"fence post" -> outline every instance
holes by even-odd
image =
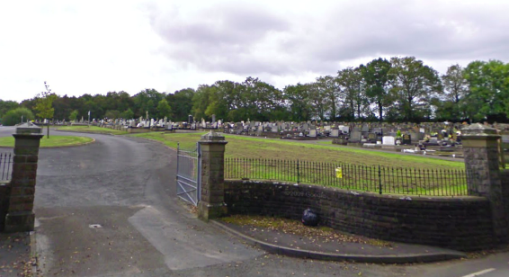
[[[299,166],[299,160],[297,160],[297,184],[301,183],[300,182],[300,173],[299,169],[300,171]]]
[[[382,184],[381,173],[381,169],[379,164],[378,166],[378,170],[379,186],[379,194],[382,195]]]
[[[227,211],[224,201],[224,157],[226,141],[224,137],[212,131],[202,136],[199,142],[201,150],[201,166],[200,170],[201,180],[200,201],[198,204],[198,216],[200,219],[207,220],[225,215]]]
[[[16,128],[16,134],[13,135],[15,139],[12,178],[10,184],[7,213],[5,216],[4,232],[19,232],[34,231],[34,226],[35,216],[33,212],[38,158],[40,139],[43,137],[41,128],[26,122]]]
[[[507,240],[508,229],[509,223],[507,206],[509,199],[507,185],[502,180],[499,166],[498,139],[500,138],[495,129],[477,123],[469,126],[462,130],[463,134],[461,137],[465,163],[465,169],[467,177],[467,183],[468,195],[479,196],[485,196],[491,203],[493,226],[495,235],[501,243]]]

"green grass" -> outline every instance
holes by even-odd
[[[107,134],[120,135],[127,134],[127,132],[113,129],[94,126],[89,126],[91,127],[85,126],[61,126],[63,127],[59,127],[55,130],[64,131],[80,132],[89,133]]]
[[[43,148],[66,146],[82,145],[83,144],[92,142],[94,139],[86,137],[70,136],[58,136],[50,134],[49,140],[46,135],[41,139],[40,143],[40,147]],[[0,146],[9,147],[14,147],[14,137],[9,136],[7,137],[0,137]]]
[[[460,162],[437,159],[421,156],[403,155],[395,153],[391,153],[354,148],[345,146],[316,144],[277,139],[268,139],[253,137],[229,135],[225,135],[227,142],[225,156],[231,158],[275,159],[284,160],[296,160],[320,162],[328,162],[370,166],[379,166],[377,165],[392,167],[428,169],[464,169],[464,164]],[[177,149],[177,142],[180,142],[181,147],[188,149],[194,148],[196,143],[204,133],[169,133],[153,132],[151,133],[134,134],[133,136],[146,138],[159,141],[172,148]]]
[[[236,179],[269,180],[326,186],[378,193],[380,183],[384,194],[426,195],[464,195],[466,191],[464,172],[464,163],[419,156],[406,155],[334,145],[316,144],[294,141],[230,135],[224,135],[227,141],[226,150],[225,179]],[[177,148],[177,141],[183,149],[194,149],[197,142],[204,133],[159,133],[134,134],[133,136],[159,141],[172,148]],[[336,178],[335,169],[342,166],[343,178]],[[382,167],[379,175],[378,166]],[[295,164],[299,159],[299,167]],[[240,161],[231,159],[245,159]]]

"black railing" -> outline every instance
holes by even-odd
[[[335,187],[344,189],[379,193],[380,194],[422,195],[435,196],[456,196],[467,195],[466,175],[464,170],[448,169],[425,169],[397,168],[381,166],[371,166],[336,163],[278,160],[266,159],[226,158],[225,162],[225,179],[235,179],[266,180]]]
[[[11,179],[12,169],[12,153],[0,153],[0,181],[7,181]]]

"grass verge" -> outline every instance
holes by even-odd
[[[86,137],[70,136],[59,136],[50,134],[49,140],[46,135],[41,139],[40,144],[40,148],[46,148],[66,146],[73,146],[80,145],[92,142],[94,139]],[[14,147],[14,137],[9,136],[7,137],[0,137],[0,146],[7,147]]]
[[[59,127],[55,130],[62,131],[80,132],[87,133],[108,134],[118,135],[122,135],[127,134],[127,132],[113,129],[94,126],[89,126],[91,127],[85,126],[61,126],[63,127]]]

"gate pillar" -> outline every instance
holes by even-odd
[[[498,140],[502,137],[496,133],[495,129],[477,123],[469,126],[462,130],[463,134],[461,137],[464,156],[467,179],[468,195],[485,197],[490,201],[491,205],[493,226],[495,235],[499,242],[507,242],[507,236],[509,232],[509,186],[502,178],[503,171],[501,171],[499,161],[501,156]]]
[[[219,217],[227,213],[227,209],[224,200],[224,162],[225,146],[227,142],[224,137],[212,131],[202,136],[199,142],[201,150],[201,166],[200,170],[201,178],[200,201],[198,205],[198,217],[203,220],[207,220]]]
[[[9,202],[5,221],[4,232],[25,232],[34,230],[34,225],[35,215],[33,211],[38,160],[38,156],[40,143],[40,139],[43,137],[41,128],[27,123],[17,127],[15,136],[15,141],[13,165],[12,177],[10,185],[10,189]]]

